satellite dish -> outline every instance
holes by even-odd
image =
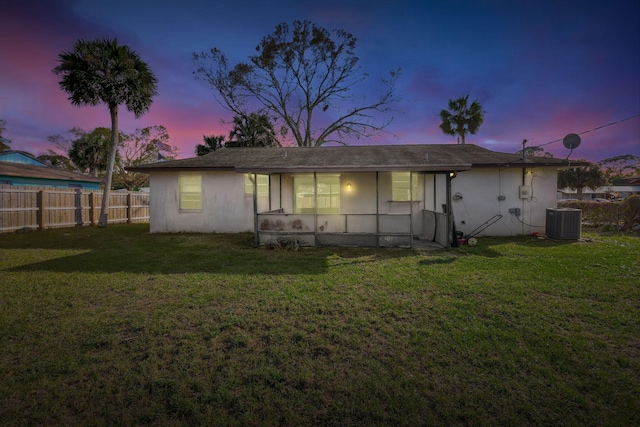
[[[579,135],[573,133],[569,133],[571,134],[566,135],[563,140],[563,145],[568,149],[572,150],[576,148],[580,145],[581,141],[581,139]]]

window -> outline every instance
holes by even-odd
[[[294,213],[314,213],[314,180],[313,176],[294,176]]]
[[[202,210],[202,181],[200,175],[181,175],[179,178],[179,207],[181,211],[198,211]]]
[[[258,182],[257,190],[257,194],[258,198],[265,197],[269,196],[269,175],[257,175],[257,184]],[[253,180],[254,174],[244,174],[244,189],[245,196],[249,197],[253,197]]]
[[[340,179],[339,175],[324,175],[322,176],[317,176],[317,191],[318,213],[340,213]]]
[[[392,180],[392,201],[416,201],[418,197],[417,191],[418,187],[417,182],[418,181],[417,176],[411,177],[411,172],[393,172],[391,176]],[[409,192],[411,187],[411,193]]]
[[[319,213],[340,213],[340,175],[316,175],[317,187],[317,197],[314,190],[314,179],[313,175],[300,175],[294,177],[294,213],[315,213],[315,202],[317,198],[317,211]]]

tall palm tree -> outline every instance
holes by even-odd
[[[112,177],[118,146],[118,109],[121,104],[125,104],[128,111],[133,112],[136,118],[147,112],[152,102],[153,96],[157,94],[157,80],[147,64],[140,59],[139,55],[124,45],[119,45],[116,39],[104,39],[90,41],[78,40],[75,45],[73,51],[59,54],[59,65],[52,70],[60,77],[59,86],[68,93],[71,104],[79,106],[107,104],[111,118],[111,139],[105,187],[103,193],[99,226],[107,227],[107,216]]]
[[[484,121],[484,112],[481,105],[477,101],[473,101],[469,106],[468,101],[469,94],[455,100],[448,100],[448,110],[441,110],[440,117],[442,121],[440,127],[444,134],[452,136],[458,136],[458,143],[465,144],[466,135],[469,134],[475,135]]]

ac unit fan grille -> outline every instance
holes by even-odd
[[[546,211],[546,235],[550,238],[562,240],[576,240],[580,239],[581,233],[581,209],[561,208],[548,208]]]

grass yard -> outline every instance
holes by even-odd
[[[297,252],[251,248],[252,235],[149,235],[148,224],[57,230],[0,236],[0,425],[340,425],[508,425],[627,426],[640,424],[640,237],[588,234],[586,242],[559,242],[529,238],[480,238],[478,246],[428,252],[394,249],[313,248]]]

